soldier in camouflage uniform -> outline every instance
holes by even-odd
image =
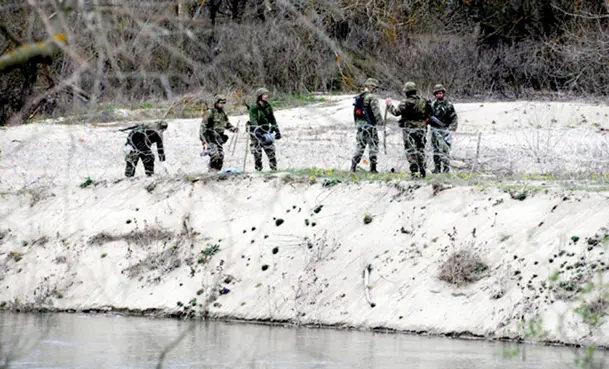
[[[391,103],[391,99],[387,99],[386,103],[388,111],[395,116],[402,116],[399,120],[399,127],[402,128],[404,146],[412,178],[424,178],[426,174],[424,148],[425,150],[426,141],[427,119],[432,115],[432,108],[429,101],[417,95],[417,88],[415,82],[406,82],[402,91],[406,96],[405,100],[399,103],[396,109]]]
[[[209,168],[209,172],[216,172],[222,169],[224,157],[223,145],[228,140],[228,136],[223,131],[227,129],[232,132],[237,132],[237,128],[230,123],[227,115],[223,109],[227,100],[223,95],[217,95],[215,99],[214,106],[205,113],[200,126],[199,135],[200,140],[206,144],[210,155]]]
[[[256,91],[256,103],[249,105],[249,121],[247,125],[250,136],[250,149],[254,157],[255,167],[256,171],[261,171],[263,167],[262,162],[262,150],[266,153],[269,163],[270,169],[276,172],[277,168],[276,152],[274,141],[281,139],[281,134],[274,115],[272,107],[268,101],[269,95],[269,91],[265,88],[261,88]]]
[[[136,167],[141,158],[144,167],[146,176],[151,176],[154,172],[154,164],[155,158],[151,148],[152,144],[156,144],[159,159],[162,163],[166,160],[164,152],[162,133],[167,129],[168,125],[165,121],[158,121],[151,125],[146,125],[142,124],[130,127],[125,130],[132,130],[128,135],[126,145],[132,148],[125,158],[126,163],[125,174],[126,177],[132,177],[135,175]]]
[[[356,137],[356,150],[351,162],[351,172],[355,172],[358,164],[362,158],[367,145],[369,150],[370,168],[370,173],[378,173],[377,168],[377,159],[379,148],[379,140],[377,126],[384,124],[380,109],[378,100],[374,93],[379,86],[379,81],[373,78],[368,78],[364,84],[364,91],[355,98],[358,99],[362,96],[365,112],[359,110],[357,106],[355,108],[354,119],[357,130]]]
[[[445,99],[446,90],[440,83],[434,86],[433,94],[436,100],[432,103],[433,115],[440,120],[443,124],[441,127],[435,124],[430,124],[431,128],[434,165],[434,173],[449,172],[449,154],[452,138],[451,132],[455,132],[458,126],[458,121],[456,112],[452,103]]]

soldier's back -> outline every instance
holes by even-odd
[[[427,101],[421,97],[416,95],[412,95],[407,97],[400,105],[399,108],[401,115],[401,121],[409,125],[413,125],[413,124],[418,126],[422,125],[431,112],[431,107]]]

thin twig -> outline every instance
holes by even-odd
[[[481,132],[478,133],[476,151],[474,161],[471,168],[470,173],[468,180],[468,186],[471,181],[472,176],[475,170],[477,169],[480,151],[481,137]]]

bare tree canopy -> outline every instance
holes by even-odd
[[[406,80],[416,80],[425,89],[441,81],[455,97],[470,98],[494,97],[519,98],[532,91],[607,95],[609,83],[609,7],[606,2],[588,0],[575,2],[566,0],[479,1],[475,0],[403,1],[387,0],[368,2],[353,0],[207,0],[203,1],[113,0],[6,0],[0,8],[0,71],[2,75],[0,104],[4,106],[0,124],[18,123],[33,113],[60,114],[79,106],[104,102],[168,99],[187,92],[225,90],[247,92],[261,84],[286,93],[317,91],[343,92],[357,89],[368,75],[378,77],[386,89],[397,91]]]

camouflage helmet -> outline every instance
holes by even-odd
[[[163,120],[159,120],[159,121],[154,122],[153,127],[154,129],[161,130],[165,130],[168,128],[168,124],[167,122]]]
[[[436,93],[441,91],[442,92],[446,93],[446,90],[442,84],[436,84],[433,89],[433,94],[435,95]]]
[[[364,85],[365,87],[369,87],[378,88],[379,86],[379,81],[376,79],[372,78],[368,78],[365,82]]]
[[[264,94],[270,94],[269,90],[265,88],[260,88],[256,90],[256,98],[258,98],[258,99]]]
[[[417,88],[415,83],[411,81],[409,81],[405,83],[402,91],[405,93],[416,91],[417,91]]]
[[[226,96],[221,94],[217,94],[219,95],[216,95],[214,100],[214,104],[221,103],[226,103],[227,101]]]

